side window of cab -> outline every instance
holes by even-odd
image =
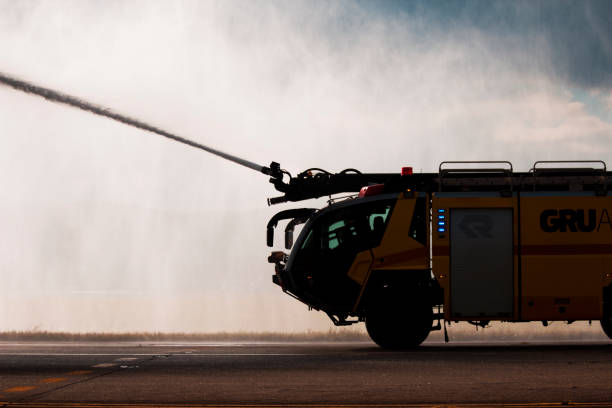
[[[395,200],[387,200],[367,203],[353,206],[341,209],[329,215],[319,223],[318,230],[321,235],[321,249],[333,251],[346,251],[359,252],[379,245],[384,234]]]

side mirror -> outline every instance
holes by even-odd
[[[287,229],[285,232],[285,248],[290,250],[293,244],[293,229]]]
[[[272,247],[274,242],[274,227],[268,227],[267,230],[266,242],[268,247]]]

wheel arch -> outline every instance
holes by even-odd
[[[443,303],[443,294],[442,289],[437,282],[432,276],[429,269],[409,270],[388,270],[380,269],[372,271],[367,281],[357,308],[359,314],[363,314],[372,303],[392,292],[394,293],[403,292],[408,296],[418,296],[426,299],[430,299],[432,306],[438,305]]]
[[[602,301],[604,309],[608,310],[612,309],[612,284],[611,282],[608,286],[604,287],[603,288]]]

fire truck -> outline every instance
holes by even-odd
[[[273,246],[275,229],[280,221],[285,221],[285,248],[291,252],[273,251],[268,260],[276,265],[273,280],[286,293],[314,309],[324,311],[336,325],[348,325],[363,321],[371,338],[384,348],[415,347],[422,343],[431,331],[441,329],[441,321],[465,321],[485,327],[491,320],[513,322],[599,320],[605,333],[612,338],[612,205],[608,191],[612,186],[612,176],[603,161],[538,161],[526,172],[514,172],[511,162],[441,162],[437,173],[415,173],[408,167],[396,174],[364,173],[351,168],[335,174],[316,168],[309,169],[293,177],[276,162],[266,166],[229,154],[67,94],[0,73],[0,84],[123,123],[207,152],[269,176],[271,184],[284,195],[267,200],[269,204],[300,201],[329,196],[329,205],[324,208],[302,208],[280,211],[267,224],[267,244]],[[294,227],[304,224],[294,244]],[[344,198],[330,198],[339,193],[352,193]]]
[[[314,309],[325,312],[336,325],[347,325],[363,321],[372,340],[384,348],[398,349],[419,346],[432,330],[440,330],[443,322],[470,322],[484,327],[491,321],[519,322],[540,321],[545,325],[550,321],[600,320],[604,332],[612,339],[612,198],[607,194],[612,184],[612,175],[603,161],[571,162],[537,161],[528,172],[514,172],[511,162],[441,162],[437,173],[414,173],[409,167],[396,174],[365,174],[353,169],[334,174],[318,169],[310,169],[285,181],[277,163],[271,165],[272,184],[285,195],[268,200],[270,204],[288,201],[298,201],[340,193],[354,193],[339,199],[331,199],[326,208],[301,208],[282,211],[272,217],[267,226],[267,245],[273,246],[275,229],[281,221],[287,221],[284,233],[285,248],[291,252],[273,251],[268,260],[276,265],[273,280],[284,292]],[[304,224],[294,244],[293,235],[296,225]]]

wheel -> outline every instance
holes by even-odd
[[[425,298],[413,297],[406,299],[394,294],[387,294],[387,296],[378,296],[371,301],[366,313],[366,329],[371,339],[382,348],[391,349],[404,349],[416,347],[426,339],[431,329],[433,322],[433,314],[431,304]]]
[[[612,307],[608,306],[604,308],[603,316],[600,321],[601,325],[601,326],[605,334],[611,339],[612,339]]]

